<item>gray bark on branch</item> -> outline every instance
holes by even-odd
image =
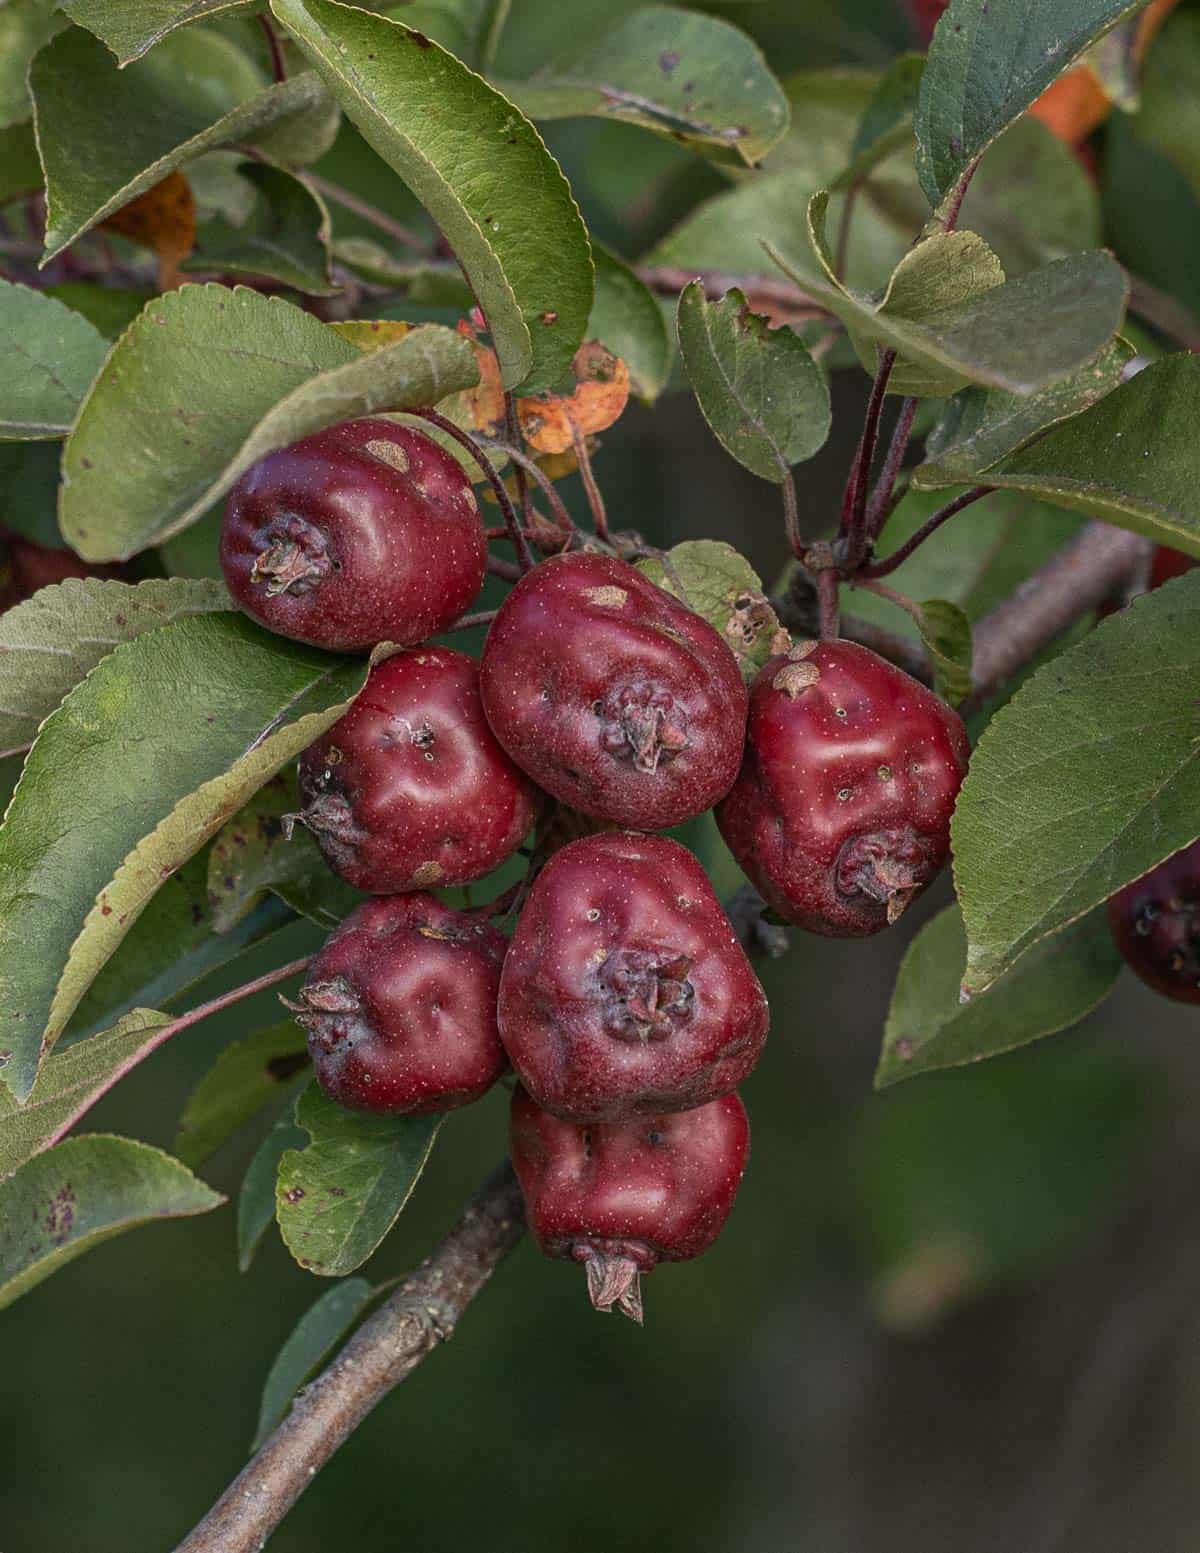
[[[377,1404],[439,1344],[450,1337],[463,1313],[525,1230],[520,1191],[507,1162],[480,1190],[436,1251],[368,1318],[319,1377],[298,1396],[291,1411],[195,1529],[179,1545],[176,1553],[257,1553],[317,1473]]]

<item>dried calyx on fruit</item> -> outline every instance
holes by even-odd
[[[621,1120],[696,1107],[732,1090],[754,1067],[766,1037],[769,1017],[765,996],[702,867],[686,849],[667,838],[609,832],[572,842],[554,855],[537,878],[520,917],[502,976],[499,1009],[501,1035],[515,1071],[538,1105],[574,1122]]]
[[[1111,897],[1108,903],[1109,919],[1115,942],[1126,962],[1147,985],[1168,998],[1186,1003],[1200,1003],[1200,840],[1181,850]]]
[[[753,684],[745,759],[736,783],[716,811],[720,831],[746,874],[780,916],[811,931],[832,936],[867,936],[892,923],[935,877],[949,856],[949,824],[969,757],[969,741],[959,716],[928,689],[866,648],[844,641],[804,642],[768,662]]]
[[[425,434],[387,420],[367,418],[334,426],[259,460],[232,488],[221,528],[220,562],[232,596],[245,611],[273,632],[329,650],[362,652],[385,640],[408,646],[444,629],[468,609],[481,588],[486,568],[486,540],[474,492],[456,460]]]
[[[482,701],[491,726],[510,756],[546,791],[588,816],[648,831],[668,828],[708,809],[727,790],[736,773],[745,726],[746,691],[735,657],[713,628],[625,562],[597,553],[575,553],[544,561],[515,586],[491,626],[481,662]]]
[[[370,900],[348,915],[313,959],[296,1002],[287,1002],[305,1031],[318,1083],[333,1100],[352,1109],[376,1113],[423,1114],[463,1106],[482,1096],[508,1067],[496,1026],[495,1006],[507,939],[481,915],[454,911],[427,894],[415,894]]]
[[[354,886],[377,894],[467,883],[490,873],[519,847],[536,819],[541,799],[532,783],[507,756],[490,731],[480,703],[477,665],[467,655],[445,648],[428,646],[394,655],[375,666],[350,711],[305,752],[300,761],[301,818],[314,835],[330,865]]]
[[[605,1312],[615,1308],[640,1323],[642,1319],[640,1276],[664,1261],[688,1260],[701,1254],[715,1241],[733,1206],[749,1153],[749,1126],[744,1107],[734,1093],[695,1109],[622,1123],[572,1124],[548,1114],[518,1087],[511,1108],[511,1154],[524,1198],[529,1228],[546,1256],[583,1264],[592,1305]]]

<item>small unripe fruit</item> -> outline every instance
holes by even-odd
[[[584,1264],[592,1304],[605,1312],[614,1307],[641,1323],[642,1307],[639,1277],[663,1261],[689,1260],[701,1254],[714,1243],[733,1206],[749,1154],[749,1126],[744,1106],[734,1093],[695,1109],[618,1124],[573,1125],[548,1114],[518,1087],[511,1106],[511,1156],[524,1198],[529,1229],[546,1256]]]
[[[768,662],[753,684],[745,760],[737,781],[716,812],[720,831],[744,871],[779,915],[815,933],[850,937],[871,935],[891,923],[934,878],[949,856],[951,816],[969,757],[969,741],[959,716],[925,687],[866,648],[841,640],[803,643]]]
[[[442,630],[464,613],[481,589],[486,567],[486,540],[472,486],[456,461],[427,436],[388,420],[368,418],[334,426],[263,458],[242,476],[230,494],[221,530],[220,561],[227,585],[238,604],[265,627],[281,635],[333,651],[362,652],[385,640],[408,646]]]
[[[1200,840],[1173,855],[1111,897],[1108,903],[1109,920],[1115,942],[1126,962],[1147,985],[1168,998],[1186,1003],[1200,1003]]]
[[[469,656],[447,648],[428,646],[396,654],[376,665],[350,711],[305,752],[300,761],[301,815],[331,866],[357,889],[384,894],[466,883],[490,873],[519,847],[536,819],[541,797],[527,777],[515,766],[492,735],[480,703],[477,666]]]
[[[492,623],[481,661],[482,703],[495,734],[512,758],[546,791],[588,816],[643,830],[666,829],[708,809],[728,789],[737,771],[745,723],[746,690],[733,652],[707,623],[626,563],[601,554],[576,553],[544,561],[515,586]]]
[[[701,866],[685,848],[663,837],[608,832],[574,841],[555,854],[538,877],[519,918],[502,977],[499,1008],[501,1036],[514,1068],[536,1103],[565,1121],[620,1121],[696,1107],[732,1090],[754,1068],[766,1037],[769,1015],[765,996]]]
[[[382,1114],[421,1114],[457,1108],[481,1097],[507,1067],[496,1026],[495,1009],[501,966],[508,943],[502,934],[482,918],[450,909],[429,895],[414,894],[366,901],[338,926],[311,962],[297,1002],[289,1005],[304,1028],[318,1083],[331,1098],[350,1109]]]

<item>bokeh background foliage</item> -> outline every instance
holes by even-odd
[[[271,1548],[380,1550],[709,1549],[874,1553],[876,1549],[1180,1550],[1191,1547],[1197,1496],[1185,1467],[1197,1448],[1195,1124],[1200,1065],[1193,1017],[1124,979],[1100,1010],[1068,1033],[985,1064],[871,1092],[891,990],[908,943],[948,902],[945,884],[894,933],[862,945],[796,938],[789,959],[764,967],[774,1035],[746,1094],[754,1125],[754,1159],[732,1221],[713,1254],[652,1279],[646,1332],[590,1317],[574,1279],[521,1248],[453,1341],[372,1417],[275,1535]],[[269,1363],[315,1293],[272,1233],[242,1278],[229,1208],[104,1245],[6,1312],[4,1547],[169,1547],[242,1463]],[[880,75],[916,38],[903,8],[886,0],[734,0],[693,8],[732,23],[761,46],[790,101],[792,128],[767,154],[766,175],[612,117],[545,117],[540,126],[596,239],[627,260],[774,274],[759,250],[732,246],[762,223],[793,249],[808,194],[842,172]],[[1200,136],[1191,132],[1200,83],[1200,8],[1186,0],[1149,56],[1137,111],[1114,114],[1092,139],[1096,178],[1039,124],[1021,123],[989,150],[962,213],[1014,274],[1101,242],[1189,319],[1200,307]],[[636,404],[604,438],[598,465],[610,512],[660,546],[699,536],[730,539],[769,580],[782,560],[776,493],[724,456],[689,396],[667,392],[654,409]],[[171,1149],[186,1098],[226,1042],[279,1018],[273,991],[168,1044],[90,1114],[88,1129],[128,1134]],[[417,1192],[369,1271],[382,1280],[420,1259],[504,1145],[504,1093],[450,1119]],[[529,83],[550,58],[576,57],[641,8],[625,0],[514,0],[488,72],[505,83]],[[906,135],[877,163],[859,197],[848,275],[866,285],[899,260],[925,210]],[[327,285],[324,221],[339,263],[378,275],[378,229],[343,208],[311,209],[281,185],[290,272],[311,296]],[[0,197],[22,191],[28,152],[15,39],[50,42],[61,18],[35,0],[12,0],[0,10],[0,105],[18,103],[0,134]],[[834,437],[801,472],[802,523],[812,536],[828,528],[857,429],[863,378],[834,374]],[[419,229],[425,217],[358,132],[344,121],[313,170]],[[54,444],[0,448],[6,522],[52,537]],[[490,48],[487,6],[427,0],[394,11],[476,64]],[[951,528],[920,553],[931,594],[953,576],[968,614],[981,613],[1016,580],[1001,567],[966,578]],[[316,946],[318,929],[299,923],[188,990],[185,1007]],[[433,263],[377,316],[452,322],[464,297],[448,267]],[[213,16],[208,34],[181,33],[166,49],[242,51],[260,87],[266,63],[244,18]],[[229,1141],[203,1168],[206,1180],[232,1197],[279,1105]],[[1073,531],[1070,515],[1022,501],[1020,567],[1026,571]],[[212,516],[166,540],[162,560],[175,575],[215,576]],[[131,56],[146,43],[121,4],[73,0],[62,9]],[[210,219],[247,195],[220,150],[189,166]],[[141,293],[75,294],[58,287],[111,340],[143,305]],[[304,95],[275,125],[274,151],[326,132]],[[512,94],[533,115],[580,111],[537,80]],[[1013,499],[997,494],[975,510],[999,537],[1013,534]],[[769,144],[778,107],[767,84],[748,104]],[[209,123],[245,95],[216,69]],[[914,495],[896,520],[899,536],[931,507]],[[37,68],[86,44],[64,32]],[[855,612],[897,622],[860,594]],[[648,358],[646,385],[672,369]]]

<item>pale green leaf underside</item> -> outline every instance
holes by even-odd
[[[874,1086],[879,1089],[917,1074],[961,1065],[994,1056],[1074,1025],[1099,1004],[1114,985],[1122,963],[1102,912],[1093,914],[1054,937],[1044,940],[988,991],[962,1004],[959,991],[966,957],[966,937],[959,909],[952,905],[924,926],[909,948],[898,972]]]
[[[1144,596],[1034,674],[992,721],[976,747],[952,826],[955,879],[970,943],[963,986],[973,993],[987,988],[1037,942],[1086,914],[1118,889],[1200,835],[1200,571]]]
[[[96,579],[72,579],[44,588],[0,617],[0,756],[28,748],[43,721],[102,658],[122,643],[148,630],[186,616],[217,611],[230,606],[224,585],[211,581],[179,579],[151,579],[135,584]]]
[[[133,0],[59,0],[60,8],[77,23],[103,40],[122,66],[139,58],[175,29],[237,9],[248,9],[253,0]]]
[[[0,279],[0,441],[44,440],[63,437],[74,420],[80,404],[108,351],[108,343],[87,319],[55,299],[25,286]]]
[[[151,1146],[124,1138],[94,1135],[69,1140],[29,1161],[0,1185],[0,1309],[4,1308],[72,1260],[118,1233],[148,1221],[199,1214],[219,1206],[224,1200],[177,1161]]]
[[[304,1314],[277,1354],[264,1384],[257,1426],[251,1450],[256,1451],[289,1412],[295,1393],[321,1365],[355,1324],[371,1299],[373,1290],[367,1279],[349,1278],[325,1291]]]

